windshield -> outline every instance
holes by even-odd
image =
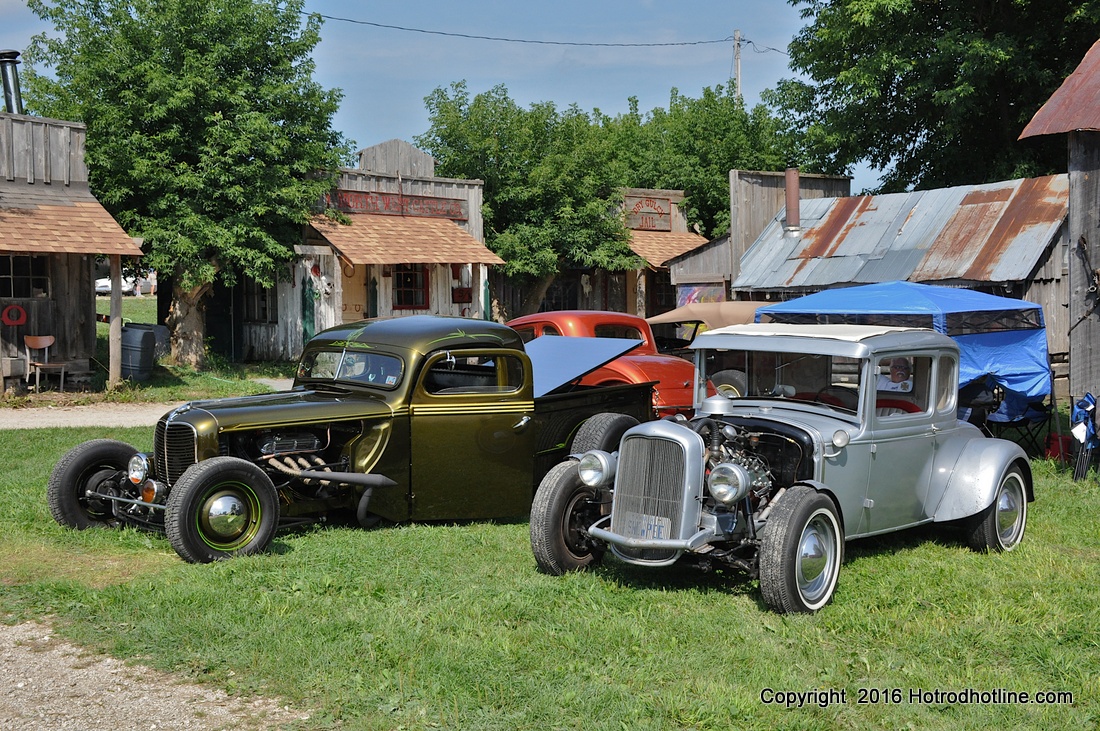
[[[853,413],[858,410],[862,365],[860,359],[811,353],[798,353],[759,351],[705,350],[701,352],[702,362],[702,375],[721,394],[729,398],[776,398],[814,403]]]
[[[297,371],[298,380],[330,381],[390,389],[395,388],[400,384],[403,373],[403,361],[396,356],[375,352],[359,352],[344,350],[313,350],[304,354]]]

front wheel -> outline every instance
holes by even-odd
[[[535,494],[530,517],[530,540],[538,568],[544,573],[560,576],[568,572],[586,569],[599,564],[606,550],[606,545],[590,537],[587,529],[600,518],[597,490],[583,483],[579,478],[578,462],[571,460],[558,464],[547,473]]]
[[[597,413],[581,424],[571,445],[571,452],[576,455],[595,449],[611,452],[618,451],[622,435],[629,429],[639,424],[638,420],[632,416],[624,414],[611,412]]]
[[[88,491],[117,495],[125,488],[127,466],[130,458],[138,451],[128,444],[116,440],[96,439],[79,445],[71,450],[54,466],[47,483],[47,500],[52,516],[60,525],[80,530],[113,524],[114,520],[111,501],[88,496]]]
[[[833,598],[843,557],[843,534],[834,504],[829,497],[809,487],[800,485],[789,488],[776,504],[761,533],[759,568],[761,594],[766,604],[775,611],[782,613],[812,613],[825,606]]]
[[[170,492],[166,506],[165,527],[170,544],[182,558],[193,563],[206,563],[234,556],[255,554],[267,548],[276,531],[280,515],[277,494],[270,477],[253,463],[233,457],[215,457],[190,466]]]
[[[1026,527],[1027,515],[1027,495],[1024,477],[1019,467],[1014,466],[1005,473],[992,504],[972,520],[970,527],[969,544],[972,549],[980,552],[991,551],[1010,551],[1021,542]]]

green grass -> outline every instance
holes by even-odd
[[[1100,490],[1094,477],[1075,483],[1048,462],[1036,462],[1037,492],[1025,542],[1009,555],[971,553],[952,528],[934,527],[850,544],[835,602],[817,615],[782,617],[763,608],[754,584],[735,576],[673,568],[647,572],[609,559],[595,572],[554,578],[536,572],[524,523],[413,525],[369,531],[335,525],[279,535],[269,554],[208,565],[188,565],[177,558],[163,536],[130,530],[73,532],[55,525],[45,504],[44,485],[52,464],[71,446],[95,436],[111,436],[148,448],[151,429],[65,430],[5,431],[11,468],[0,479],[0,611],[14,620],[49,616],[69,640],[244,694],[273,694],[313,713],[307,728],[378,729],[962,729],[1092,729],[1100,722],[1100,535],[1096,529]],[[909,691],[1068,691],[1074,703],[1045,705],[907,702]],[[848,702],[787,708],[760,701],[767,688],[787,692],[846,691]],[[859,689],[902,690],[902,703],[859,703]]]

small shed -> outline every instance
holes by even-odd
[[[0,340],[5,388],[23,375],[24,335],[51,335],[56,338],[50,358],[67,361],[69,374],[89,373],[96,348],[96,320],[94,278],[95,258],[104,254],[112,258],[117,271],[119,257],[141,256],[141,250],[90,192],[84,157],[85,129],[83,124],[0,112],[0,323]]]

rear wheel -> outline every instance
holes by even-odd
[[[795,486],[788,489],[776,504],[761,533],[759,564],[761,594],[766,604],[775,611],[784,613],[816,611],[832,601],[843,557],[843,534],[835,506],[829,497],[807,486]]]
[[[637,419],[628,415],[616,413],[598,413],[582,423],[573,440],[570,451],[574,454],[580,454],[595,449],[611,452],[617,451],[622,436],[628,429],[639,424]]]
[[[47,501],[53,518],[61,525],[80,530],[114,523],[111,501],[87,496],[88,491],[117,495],[124,486],[129,459],[137,452],[131,445],[114,440],[98,439],[81,444],[71,450],[54,466],[47,483]]]
[[[550,575],[561,575],[568,572],[586,569],[600,563],[606,550],[606,545],[591,538],[587,529],[600,518],[597,490],[580,481],[577,461],[570,460],[558,464],[547,473],[535,494],[530,517],[530,537],[532,548],[539,570]]]
[[[266,548],[276,532],[279,516],[277,493],[269,476],[251,462],[231,457],[215,457],[190,466],[170,492],[166,508],[165,527],[171,545],[182,558],[193,563],[206,563],[234,556],[255,554]]]
[[[1027,495],[1024,477],[1019,467],[1011,467],[1002,479],[993,503],[971,521],[969,543],[975,551],[1009,551],[1019,544],[1025,532],[1027,517]]]

